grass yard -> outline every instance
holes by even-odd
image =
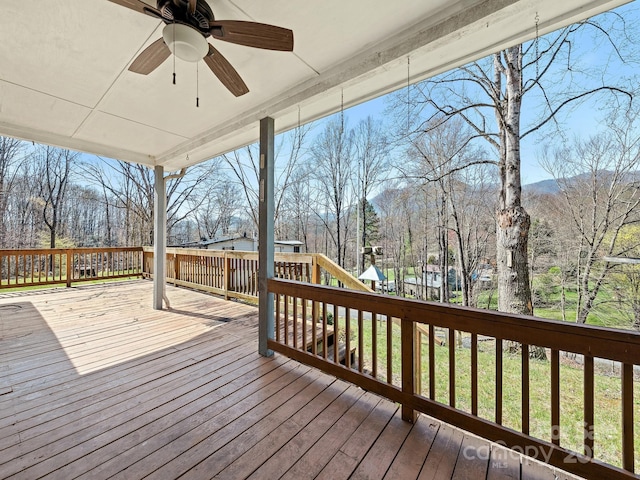
[[[594,454],[599,460],[621,467],[621,382],[619,376],[606,375],[602,371],[595,376],[595,409]],[[579,365],[567,359],[560,366],[561,388],[561,407],[560,444],[564,447],[582,453],[583,429],[583,372]],[[548,442],[551,437],[550,402],[550,365],[548,361],[530,360],[530,434]],[[521,431],[521,364],[519,355],[503,352],[503,425]],[[491,340],[479,341],[478,364],[478,394],[479,416],[494,421],[495,417],[495,342]],[[456,347],[456,407],[467,412],[471,412],[471,348]],[[436,382],[436,400],[445,404],[449,404],[449,347],[435,345]],[[377,363],[378,377],[386,381],[386,350],[387,334],[386,321],[377,320],[377,333],[378,357]],[[400,326],[392,325],[392,376],[394,385],[400,385]],[[421,355],[422,361],[422,395],[429,396],[428,364],[429,360],[427,339],[423,338]],[[640,453],[640,384],[635,383],[635,450]],[[371,322],[367,321],[364,328],[365,368],[371,371],[372,331]],[[340,329],[344,329],[344,320],[340,319]],[[640,468],[640,462],[636,456],[636,469]],[[446,338],[446,332],[439,332],[441,338]],[[352,345],[357,345],[356,339],[352,339]]]

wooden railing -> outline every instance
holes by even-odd
[[[640,449],[640,439],[636,436],[640,395],[634,395],[640,362],[640,333],[636,333],[398,298],[375,293],[321,254],[275,254],[275,277],[268,282],[268,290],[275,295],[275,338],[268,340],[269,348],[384,396],[402,405],[403,418],[413,422],[418,411],[569,471],[591,479],[633,479],[637,461],[633,452]],[[0,251],[1,288],[33,285],[68,284],[79,281],[136,276],[152,276],[152,248],[102,248],[92,249]],[[167,281],[236,299],[256,301],[258,293],[257,279],[258,259],[257,252],[167,249]],[[322,278],[337,279],[346,289],[320,285]],[[618,418],[615,428],[602,419],[613,411]],[[613,441],[618,458],[605,452]],[[545,360],[531,360],[530,352],[543,354]],[[606,382],[600,370],[609,369]],[[579,387],[570,377],[578,375]]]
[[[225,299],[234,298],[249,302],[258,303],[258,252],[252,252],[232,250],[219,250],[167,248],[166,279],[170,283],[224,296]],[[275,253],[275,278],[318,284],[327,277],[342,283],[347,288],[371,292],[372,290],[322,254],[282,253]],[[144,277],[153,277],[153,248],[144,247]]]
[[[142,276],[142,247],[128,247],[108,248],[103,248],[44,249],[0,250],[0,289],[44,285],[64,284],[69,287],[73,283],[79,282]]]
[[[634,428],[634,412],[640,405],[634,393],[634,367],[640,364],[640,333],[623,331],[437,304],[276,279],[270,279],[267,289],[275,295],[275,337],[267,342],[270,349],[339,377],[402,404],[403,418],[413,421],[416,410],[584,477],[595,479],[634,478],[634,450],[639,444]],[[618,399],[619,432],[607,431],[595,419],[604,413],[596,411],[595,395]],[[596,372],[603,362],[609,362],[606,368],[615,370],[618,380],[616,392],[608,383],[603,393],[596,386],[603,377]],[[600,448],[617,441],[617,451],[621,452],[618,466],[605,462]],[[577,394],[567,378],[560,377],[570,359],[582,385]],[[531,414],[535,402],[537,411],[549,415],[545,427]],[[567,440],[569,430],[580,429],[580,441]],[[543,352],[547,360],[529,359],[532,351]],[[542,392],[547,392],[549,398],[541,405]],[[437,346],[438,337],[443,337],[444,346]],[[427,330],[428,336],[423,336],[417,326]],[[517,406],[514,420],[513,404]]]

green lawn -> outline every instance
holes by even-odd
[[[595,424],[594,449],[596,458],[617,466],[621,466],[621,382],[619,376],[610,376],[600,372],[595,377]],[[561,365],[561,445],[575,451],[582,452],[583,426],[583,372],[579,366],[571,366],[568,361]],[[550,364],[546,361],[530,360],[530,431],[532,435],[545,440],[550,440]],[[504,352],[503,357],[503,424],[516,430],[521,430],[521,369],[520,356]],[[493,421],[495,417],[495,344],[491,339],[479,343],[478,363],[479,381],[478,390],[479,416]],[[467,412],[471,410],[471,385],[470,348],[457,347],[455,352],[456,358],[456,407]],[[447,405],[449,401],[449,347],[435,345],[436,382],[436,400]],[[386,321],[378,321],[377,336],[378,353],[377,370],[379,379],[386,380]],[[393,324],[392,378],[394,384],[400,386],[400,327]],[[429,363],[427,338],[423,338],[421,357],[422,373],[422,392],[426,397],[429,393]],[[365,322],[364,333],[365,356],[364,367],[371,371],[372,332],[371,322]],[[636,382],[635,406],[636,412],[640,412],[640,385]],[[640,414],[635,414],[635,431],[640,433]],[[640,451],[640,435],[636,434],[636,451]],[[344,321],[340,318],[340,329],[344,328]],[[446,332],[439,332],[439,336],[446,338]],[[352,337],[352,345],[357,345],[357,340]],[[636,468],[640,468],[640,460],[636,460]]]

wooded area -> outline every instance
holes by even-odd
[[[359,251],[363,245],[383,245],[385,256],[378,262],[395,282],[396,294],[405,295],[404,278],[416,277],[419,284],[428,265],[437,265],[440,272],[456,271],[455,299],[444,281],[437,298],[478,306],[494,306],[486,284],[478,281],[479,271],[489,264],[494,271],[499,310],[525,314],[553,302],[564,319],[585,322],[598,301],[621,304],[630,317],[625,325],[640,328],[640,268],[604,262],[603,256],[640,256],[640,213],[637,84],[639,54],[635,23],[624,20],[637,15],[632,5],[547,35],[438,76],[407,87],[389,96],[385,118],[368,117],[351,124],[349,110],[277,137],[275,220],[277,238],[301,240],[305,252],[323,253],[356,274],[368,266]],[[134,246],[151,244],[153,224],[153,171],[145,167],[6,138],[0,138],[0,248]],[[254,235],[257,231],[258,157],[255,145],[189,168],[185,177],[167,182],[169,245],[238,234]],[[535,158],[554,181],[522,190],[521,157]],[[586,128],[581,118],[587,111],[591,117]],[[583,45],[597,46],[596,55]]]

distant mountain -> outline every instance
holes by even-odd
[[[538,195],[543,194],[556,194],[560,192],[560,189],[555,179],[549,179],[525,185],[522,186],[523,193],[528,194]]]
[[[559,193],[560,191],[559,185],[555,179],[549,179],[525,185],[523,185],[523,193],[531,195],[551,195]],[[591,178],[591,173],[583,173],[566,179],[566,183],[570,184],[574,182],[582,182],[587,181]],[[627,182],[640,182],[640,172],[628,172],[624,177]],[[613,172],[606,170],[602,170],[598,172],[602,180],[606,180],[607,176],[613,175]]]

